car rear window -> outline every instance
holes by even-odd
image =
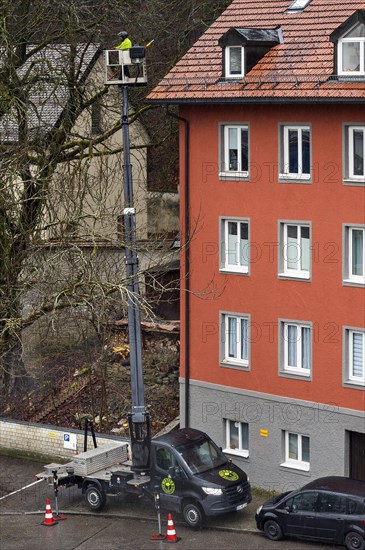
[[[365,510],[365,506],[363,502],[359,500],[355,500],[350,498],[347,498],[347,514],[350,515],[359,515],[363,514]]]

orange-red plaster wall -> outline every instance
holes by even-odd
[[[181,108],[180,114],[189,120],[190,137],[189,141],[190,245],[190,340],[189,351],[191,379],[261,392],[364,410],[365,392],[360,389],[345,388],[342,384],[343,326],[365,327],[365,304],[364,289],[342,286],[342,228],[344,223],[365,224],[365,187],[343,185],[342,172],[343,123],[365,122],[365,111],[358,105],[249,105],[193,106]],[[313,322],[313,364],[311,381],[283,378],[278,375],[278,338],[277,323],[280,318]],[[312,281],[278,280],[278,220],[295,220],[310,221],[312,225]],[[279,123],[291,122],[311,124],[313,179],[311,184],[279,183],[278,172]],[[251,175],[251,181],[221,181],[218,176],[219,126],[223,122],[249,123]],[[251,255],[250,276],[219,273],[219,216],[236,216],[250,219]],[[219,314],[221,310],[251,315],[251,367],[249,372],[219,366]],[[184,306],[185,295],[182,291],[182,377],[185,363]],[[184,170],[181,161],[181,215],[183,220],[185,207],[183,194]],[[181,127],[181,156],[184,160],[184,134]]]

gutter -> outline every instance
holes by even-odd
[[[184,232],[183,241],[184,245],[185,283],[185,340],[184,348],[185,352],[185,394],[184,398],[185,420],[185,427],[188,428],[190,424],[189,416],[190,408],[190,319],[190,278],[189,280],[190,266],[189,241],[190,235],[190,225],[189,206],[190,202],[189,183],[189,148],[190,128],[188,119],[180,116],[167,109],[167,114],[184,123],[184,212]]]
[[[365,103],[365,97],[361,98],[338,97],[334,98],[288,98],[263,98],[259,99],[254,97],[250,98],[244,98],[198,98],[186,99],[182,98],[172,99],[148,99],[148,103],[163,105],[196,104],[203,104],[207,105],[214,104],[243,104],[248,103],[253,104],[273,104],[271,103],[284,104],[292,103],[301,104],[316,104],[339,103],[354,104],[358,103],[361,104]],[[178,116],[170,113],[173,116]]]

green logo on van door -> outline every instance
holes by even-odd
[[[175,485],[174,481],[170,478],[164,478],[161,483],[161,487],[164,493],[169,494],[173,494],[175,491]]]
[[[233,481],[235,481],[239,479],[239,478],[238,474],[230,470],[226,470],[226,469],[218,472],[221,477],[226,480]]]

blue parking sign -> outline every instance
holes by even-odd
[[[75,434],[69,433],[65,433],[63,434],[64,444],[64,448],[66,449],[77,450],[77,435]]]

